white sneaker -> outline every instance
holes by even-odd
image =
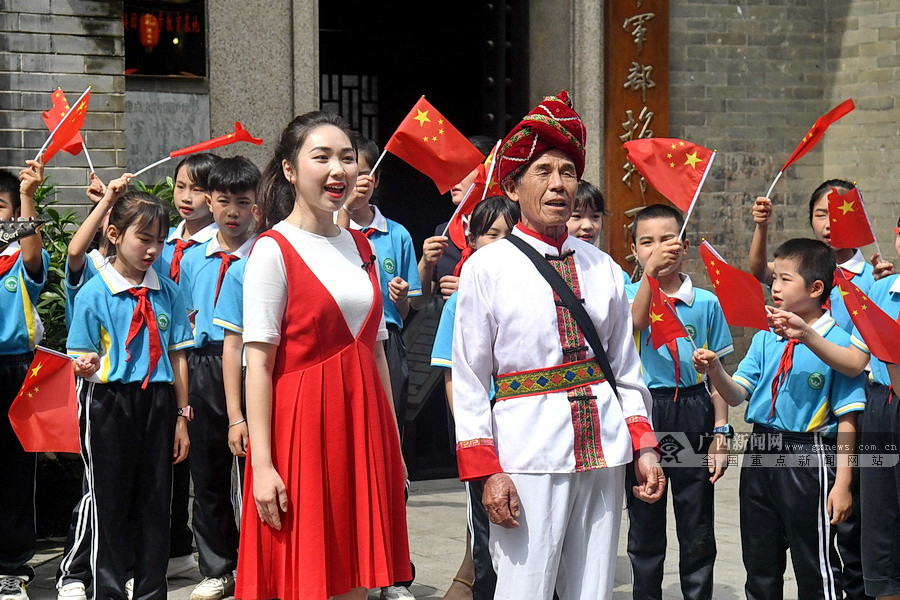
[[[133,600],[134,578],[129,578],[125,584],[125,588],[126,596],[127,600]]]
[[[86,593],[84,584],[79,581],[73,581],[58,588],[58,600],[86,600]]]
[[[381,588],[380,600],[415,600],[415,598],[407,588],[403,586],[390,586]]]
[[[26,590],[26,583],[27,579],[17,576],[12,576],[0,575],[0,600],[28,600],[28,596]]]
[[[197,568],[198,564],[192,553],[184,556],[169,558],[167,569],[167,578],[177,577]]]
[[[190,596],[190,600],[220,600],[233,594],[235,581],[233,574],[227,574],[221,577],[206,577],[195,587]]]

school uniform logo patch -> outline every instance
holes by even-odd
[[[170,319],[168,315],[164,313],[160,313],[162,314],[157,315],[157,322],[159,329],[164,331],[168,329],[170,323]]]
[[[392,258],[388,257],[382,261],[382,267],[385,272],[389,274],[394,274],[396,267],[396,263]]]
[[[697,336],[697,332],[696,328],[692,325],[691,324],[687,324],[686,323],[685,328],[689,335],[692,340],[696,340]]]
[[[821,389],[824,385],[825,379],[824,375],[818,372],[814,372],[809,375],[808,380],[808,385],[813,389],[817,390]]]
[[[5,289],[9,292],[16,292],[18,288],[18,279],[14,276],[10,276],[5,279],[3,284]]]

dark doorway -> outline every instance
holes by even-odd
[[[484,134],[500,139],[527,110],[527,0],[488,2],[481,0],[457,0],[453,2],[393,3],[353,0],[338,2],[320,2],[320,60],[322,108],[341,113],[353,126],[382,146],[422,94],[464,135]],[[448,196],[441,197],[432,181],[388,153],[379,168],[382,178],[376,197],[386,215],[408,227],[417,246],[433,232],[435,225],[448,219],[453,210]]]

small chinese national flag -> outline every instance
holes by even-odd
[[[715,152],[704,147],[685,140],[664,138],[645,138],[629,141],[624,143],[628,159],[648,182],[658,191],[680,209],[685,212],[690,212],[709,170]]]
[[[755,328],[765,331],[769,330],[761,284],[753,276],[730,265],[721,257],[709,243],[703,240],[698,248],[728,325]]]
[[[79,426],[74,374],[70,358],[62,354],[37,346],[35,356],[19,392],[9,410],[10,423],[24,449],[29,452],[63,452],[76,453],[80,452]]]
[[[876,240],[858,188],[852,189],[843,194],[833,188],[828,197],[828,210],[830,225],[830,239],[832,247],[836,249],[843,249],[856,248],[870,244]]]
[[[42,117],[48,131],[52,132],[55,128],[65,116],[70,107],[62,89],[58,88],[51,95],[52,108],[47,111],[42,111]],[[83,139],[79,131],[77,134],[66,143],[58,146],[54,144],[52,154],[49,147],[44,153],[44,163],[48,162],[55,154],[59,149],[73,155],[79,154],[82,149]]]
[[[474,182],[473,186],[454,213],[449,224],[449,235],[454,244],[459,248],[465,248],[467,243],[463,218],[471,215],[475,208],[483,199],[501,194],[500,186],[494,174],[495,156],[502,140],[498,140],[485,162],[477,167],[478,173]]]
[[[795,149],[781,169],[782,172],[807,153],[820,141],[828,127],[856,108],[852,99],[848,99],[840,104],[824,115],[819,117]]]
[[[442,195],[464,178],[484,160],[484,155],[439,113],[423,96],[414,106],[387,143],[385,149],[403,160],[433,180]]]
[[[838,268],[835,279],[846,308],[854,325],[862,337],[872,355],[884,362],[891,363],[900,363],[900,344],[897,343],[900,338],[900,325],[877,306],[856,286],[848,280]]]
[[[82,141],[80,131],[83,127],[90,98],[90,91],[86,91],[75,106],[65,112],[61,119],[57,119],[55,126],[55,133],[51,127],[52,139],[42,154],[42,160],[45,166],[58,151],[63,150],[75,154],[69,150],[76,142],[80,148]],[[49,111],[52,115],[58,114],[54,96],[54,108]],[[47,113],[43,113],[46,125],[48,117]],[[63,95],[62,100],[66,102]]]
[[[651,297],[649,312],[650,322],[650,340],[655,351],[661,346],[682,337],[688,337],[688,333],[679,318],[669,298],[665,297],[661,291],[658,282],[655,278],[648,276],[646,279],[650,287]],[[677,362],[677,356],[673,359]]]
[[[263,139],[252,137],[250,133],[242,126],[240,122],[235,122],[235,128],[234,132],[221,136],[196,144],[170,152],[169,157],[173,158],[199,152],[207,151],[219,147],[243,141],[259,145],[263,144]]]

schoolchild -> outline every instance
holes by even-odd
[[[162,254],[155,267],[158,272],[169,277],[178,284],[180,277],[180,263],[187,252],[208,241],[218,230],[208,203],[208,177],[212,168],[221,158],[209,152],[189,155],[176,166],[173,194],[174,205],[182,220],[177,226],[170,228]]]
[[[190,468],[194,494],[192,517],[193,532],[198,551],[200,571],[204,578],[193,590],[190,600],[217,600],[232,594],[237,560],[238,535],[231,493],[232,456],[228,443],[229,421],[223,377],[223,352],[224,330],[213,324],[214,313],[225,276],[232,266],[247,257],[254,242],[253,230],[256,223],[256,189],[261,172],[248,158],[238,156],[219,160],[208,175],[208,203],[218,229],[211,239],[182,259],[180,284],[187,309],[196,312],[194,319],[194,345],[187,353],[189,376],[189,398],[196,418],[189,425],[192,442]]]
[[[717,298],[711,292],[695,287],[689,275],[679,271],[689,247],[689,241],[678,238],[684,223],[681,213],[668,205],[656,204],[645,208],[635,216],[632,226],[632,251],[643,269],[642,280],[625,285],[626,295],[631,302],[634,327],[641,337],[638,346],[645,381],[651,393],[654,430],[683,438],[674,441],[686,449],[667,462],[665,456],[661,462],[671,485],[679,548],[679,572],[683,598],[695,600],[712,598],[716,542],[714,528],[714,483],[724,474],[727,458],[724,454],[732,429],[727,423],[727,406],[705,377],[693,368],[692,353],[694,347],[707,348],[721,358],[733,351],[732,337]],[[628,551],[633,573],[633,598],[662,598],[663,567],[666,554],[666,497],[650,505],[628,494],[627,508],[629,516]],[[648,278],[654,278],[692,339],[676,339],[654,350],[649,341],[654,319],[650,312],[650,292]],[[661,448],[670,447],[661,441]]]
[[[39,326],[34,309],[46,280],[50,257],[42,248],[41,233],[35,233],[0,248],[0,277],[3,283],[0,289],[0,380],[0,409],[5,416],[28,374]],[[35,481],[36,455],[23,449],[8,420],[4,417],[0,422],[0,475],[6,486],[0,498],[0,597],[10,600],[27,600],[26,584],[34,579],[34,570],[28,563],[35,551],[34,485]],[[34,195],[43,178],[43,164],[38,161],[27,161],[18,178],[12,172],[0,171],[0,221],[35,218]]]
[[[466,482],[468,523],[466,551],[462,562],[443,600],[489,600],[494,597],[496,578],[489,552],[489,519],[481,502],[483,487],[481,482]],[[463,253],[467,258],[473,252],[508,235],[520,218],[519,205],[502,196],[488,198],[477,205],[471,216],[467,235],[471,252]],[[457,297],[455,292],[444,305],[432,350],[431,366],[443,369],[445,389],[451,412],[453,404],[452,391],[452,343]],[[457,276],[462,267],[461,263],[456,270]]]
[[[122,194],[113,207],[106,232],[115,254],[78,293],[67,345],[76,375],[83,456],[91,499],[93,598],[124,600],[128,560],[134,557],[134,597],[159,600],[166,597],[166,571],[168,555],[172,464],[186,458],[189,444],[186,422],[192,417],[187,401],[187,369],[183,350],[191,345],[192,337],[181,293],[175,284],[151,268],[164,246],[168,221],[166,208],[157,197],[143,192],[125,192],[125,186],[113,188],[113,194]]]
[[[458,277],[452,274],[462,256],[462,248],[458,248],[444,233],[449,222],[444,222],[435,227],[434,235],[423,242],[423,253],[418,264],[419,278],[422,284],[422,295],[411,300],[412,309],[419,310],[428,304],[435,292],[439,293],[443,300],[447,300],[458,287]],[[477,169],[473,169],[468,175],[450,190],[452,204],[456,207],[464,200],[466,193],[477,176]],[[485,155],[491,152],[496,141],[485,135],[478,135],[467,138],[475,147]]]
[[[568,235],[576,237],[591,244],[596,245],[601,235],[605,210],[605,200],[603,194],[596,186],[585,180],[580,180],[578,186],[571,216],[567,222]]]
[[[745,419],[754,426],[742,467],[739,497],[743,562],[747,573],[745,592],[750,600],[782,597],[786,552],[789,547],[799,592],[803,598],[841,598],[841,569],[834,543],[834,525],[846,520],[853,508],[851,491],[852,463],[848,455],[855,452],[857,415],[866,407],[862,373],[852,378],[831,367],[803,343],[765,330],[754,335],[750,348],[731,378],[711,350],[702,348],[694,352],[694,368],[707,374],[728,405],[736,406],[748,399]],[[775,306],[802,319],[824,339],[842,348],[851,344],[851,335],[839,328],[824,306],[831,293],[835,264],[833,250],[820,240],[792,239],[779,246],[775,253],[772,293]]]
[[[379,182],[378,176],[371,177],[371,169],[381,152],[374,142],[357,135],[359,173],[355,194],[339,211],[337,224],[361,231],[375,246],[381,272],[379,277],[382,290],[385,316],[389,337],[384,346],[390,372],[394,406],[402,436],[408,397],[409,371],[405,346],[402,339],[403,322],[407,317],[412,299],[421,296],[422,292],[412,238],[404,226],[384,216],[378,207],[370,202]]]

